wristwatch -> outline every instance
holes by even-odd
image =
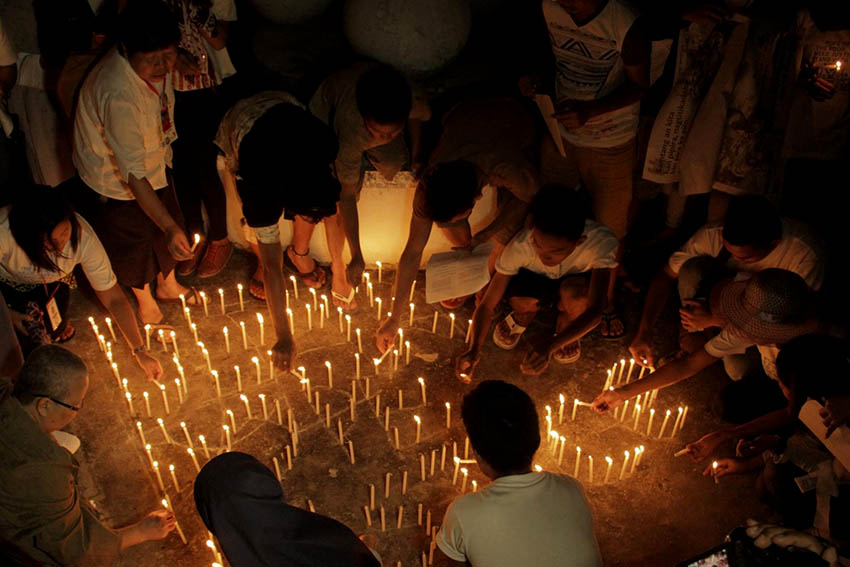
[[[137,356],[140,352],[144,352],[148,351],[144,344],[141,345],[132,349],[132,352],[133,356]]]

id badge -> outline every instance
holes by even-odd
[[[55,298],[51,298],[46,305],[46,309],[47,313],[51,326],[51,331],[56,331],[62,321],[62,317],[58,308]]]

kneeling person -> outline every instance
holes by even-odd
[[[456,361],[456,373],[462,381],[469,382],[480,357],[480,351],[499,303],[506,296],[513,310],[494,330],[493,339],[497,346],[508,350],[516,347],[522,334],[540,309],[549,305],[556,305],[559,313],[553,337],[538,342],[526,355],[521,364],[522,372],[529,374],[538,374],[544,371],[551,357],[562,363],[575,362],[580,356],[579,340],[599,323],[606,300],[607,278],[616,266],[617,239],[607,227],[586,218],[578,193],[561,185],[548,185],[541,188],[530,204],[530,227],[522,231],[513,238],[495,262],[496,272],[482,301],[476,309],[473,318],[473,337],[469,350]]]
[[[477,567],[527,566],[594,567],[602,564],[587,500],[579,482],[570,476],[545,472],[531,472],[532,460],[540,444],[539,423],[534,403],[527,393],[516,386],[502,381],[483,381],[463,398],[461,413],[479,468],[493,482],[488,487],[454,500],[447,510],[436,542],[443,554],[455,563]]]

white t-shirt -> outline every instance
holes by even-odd
[[[81,264],[88,280],[95,291],[105,291],[116,285],[117,280],[103,246],[91,227],[81,216],[76,215],[80,226],[80,238],[76,250],[68,243],[63,251],[63,257],[54,257],[54,261],[59,268],[58,272],[46,271],[34,266],[24,251],[18,246],[11,232],[8,218],[10,206],[0,208],[0,278],[16,283],[35,284],[50,283],[61,280],[71,272],[77,264]]]
[[[811,289],[816,291],[822,286],[824,275],[824,267],[819,252],[804,227],[787,219],[782,219],[782,236],[775,249],[763,259],[754,263],[742,264],[730,259],[727,265],[736,271],[751,274],[756,273],[768,268],[780,268],[796,273],[804,279]],[[671,255],[668,264],[673,273],[678,274],[683,264],[689,259],[702,255],[718,257],[723,249],[722,224],[710,224],[700,229],[676,252]]]
[[[510,276],[517,274],[521,268],[555,279],[568,275],[584,273],[594,269],[611,269],[617,267],[616,253],[618,241],[610,229],[592,220],[586,220],[583,235],[587,238],[557,266],[547,266],[542,263],[531,243],[532,229],[526,229],[517,234],[508,244],[496,261],[495,268],[498,273]]]
[[[776,368],[776,359],[780,350],[777,345],[757,345],[740,330],[732,325],[726,325],[721,332],[706,343],[704,347],[707,353],[717,358],[722,358],[729,355],[742,354],[751,346],[756,346],[760,354],[764,371],[771,379],[778,380],[778,376]]]
[[[594,532],[592,517],[587,500],[579,482],[568,476],[545,472],[532,472],[527,474],[501,477],[484,489],[458,498],[449,506],[437,537],[437,545],[452,560],[460,562],[469,561],[473,567],[594,567],[603,565]]]
[[[127,185],[131,173],[138,179],[146,178],[155,190],[167,186],[166,166],[171,164],[171,143],[177,138],[174,123],[174,93],[170,74],[166,75],[165,81],[156,85],[150,85],[136,74],[125,57],[114,48],[94,68],[84,82],[80,91],[74,126],[73,161],[82,180],[97,193],[116,200],[133,200],[134,196]],[[165,99],[167,114],[167,130],[163,128],[161,97]]]
[[[9,38],[4,29],[2,20],[0,20],[0,66],[7,66],[16,64],[17,60],[17,54]]]
[[[579,100],[595,100],[606,96],[623,85],[626,78],[621,52],[625,37],[637,17],[637,12],[621,0],[610,0],[597,16],[582,26],[578,26],[564,8],[553,0],[543,0],[543,12],[556,62],[556,100],[561,101],[570,99]],[[561,133],[564,139],[577,146],[584,147],[607,148],[626,143],[636,136],[639,116],[639,102],[592,118],[582,127],[568,131],[561,125]]]

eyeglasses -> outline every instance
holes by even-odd
[[[74,406],[56,399],[52,397],[47,395],[35,394],[30,395],[37,398],[44,398],[48,399],[57,404],[61,406],[76,412],[80,411],[81,407]]]

